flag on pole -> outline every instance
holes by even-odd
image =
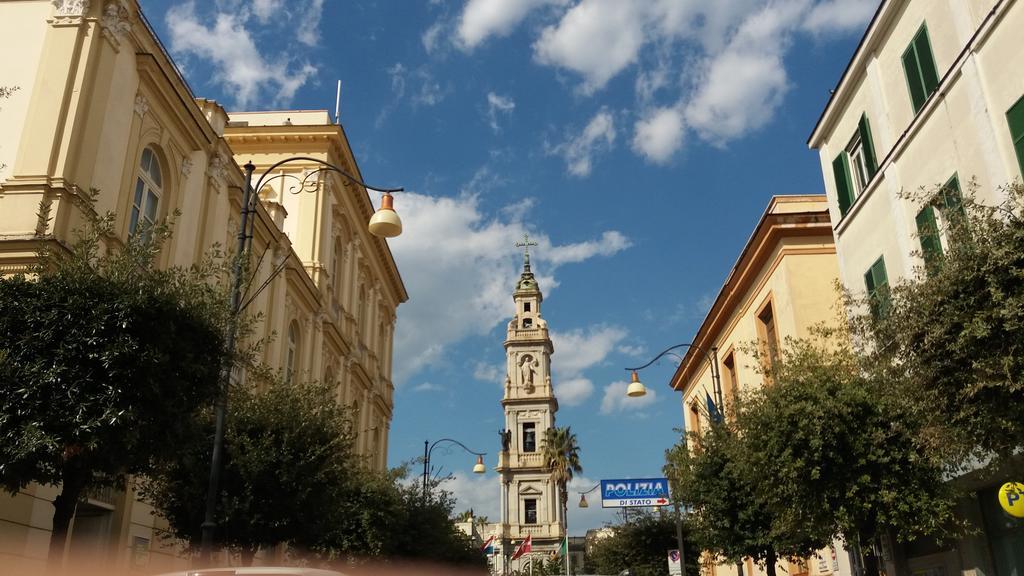
[[[716,405],[710,394],[706,392],[706,400],[709,418],[713,423],[721,423],[724,419],[722,413]]]
[[[485,552],[485,553],[489,554],[493,553],[493,543],[495,539],[495,535],[491,535],[484,543],[481,547],[481,551]]]
[[[515,560],[519,558],[524,554],[528,553],[532,551],[532,535],[528,535],[526,539],[522,543],[515,551],[511,557],[511,560]]]
[[[568,535],[567,533],[560,547],[559,553],[563,558],[567,556],[568,552]]]

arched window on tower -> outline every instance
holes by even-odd
[[[146,147],[141,156],[133,196],[129,224],[129,234],[133,234],[141,227],[147,229],[153,225],[157,218],[160,199],[163,192],[161,166],[158,158],[152,147]]]

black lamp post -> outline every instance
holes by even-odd
[[[202,525],[201,561],[207,563],[211,560],[216,522],[217,497],[223,464],[224,432],[227,408],[227,394],[236,346],[238,317],[242,311],[283,269],[283,265],[275,270],[264,284],[243,303],[242,299],[243,277],[243,266],[253,234],[254,218],[259,192],[273,170],[286,164],[298,162],[317,164],[318,168],[304,178],[299,191],[305,190],[310,177],[321,172],[334,172],[366,189],[372,189],[383,193],[382,205],[368,222],[369,233],[382,237],[393,237],[401,234],[402,224],[393,207],[392,192],[402,192],[403,188],[378,188],[368,185],[343,169],[320,159],[309,157],[290,157],[272,165],[260,175],[254,188],[251,183],[255,167],[250,161],[244,165],[246,182],[240,213],[240,223],[232,271],[231,315],[225,341],[226,355],[220,378],[220,385],[215,406],[215,430],[204,518]]]
[[[653,359],[642,366],[625,369],[631,372],[631,381],[627,389],[627,396],[632,397],[643,397],[646,393],[646,388],[639,380],[637,372],[646,368],[667,354],[676,355],[672,351],[679,348],[694,348],[703,354],[709,363],[716,404],[721,414],[724,409],[720,377],[717,360],[717,347],[711,347],[711,355],[698,345],[691,343],[684,343],[672,346],[661,352]],[[677,545],[679,549],[681,566],[684,576],[686,568],[684,541],[682,527],[682,514],[679,499],[673,498],[676,528]],[[685,431],[685,420],[683,428]],[[684,436],[682,442],[686,441]],[[742,569],[739,575],[742,576]]]
[[[427,489],[429,473],[430,456],[434,448],[441,443],[449,443],[457,445],[467,452],[477,456],[476,462],[473,468],[473,472],[477,474],[483,474],[486,470],[483,460],[484,453],[473,451],[457,440],[449,438],[443,438],[435,441],[431,444],[428,440],[424,440],[424,465],[422,481],[423,497],[424,504],[426,504],[427,498]]]

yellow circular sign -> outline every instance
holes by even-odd
[[[1006,482],[1000,489],[998,495],[999,502],[1001,506],[1007,513],[1016,518],[1024,518],[1024,483],[1016,482]]]

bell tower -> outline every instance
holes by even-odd
[[[505,343],[507,371],[502,402],[505,418],[505,429],[501,433],[502,446],[498,469],[502,484],[501,526],[503,561],[513,553],[514,548],[531,536],[533,554],[558,550],[564,535],[557,489],[544,465],[541,452],[542,439],[546,430],[554,426],[558,403],[554,395],[550,370],[550,358],[554,351],[546,323],[541,314],[543,296],[530,266],[529,247],[537,245],[526,237],[515,245],[524,248],[523,270],[514,290],[515,316],[509,321]],[[514,561],[510,569],[518,567]]]

